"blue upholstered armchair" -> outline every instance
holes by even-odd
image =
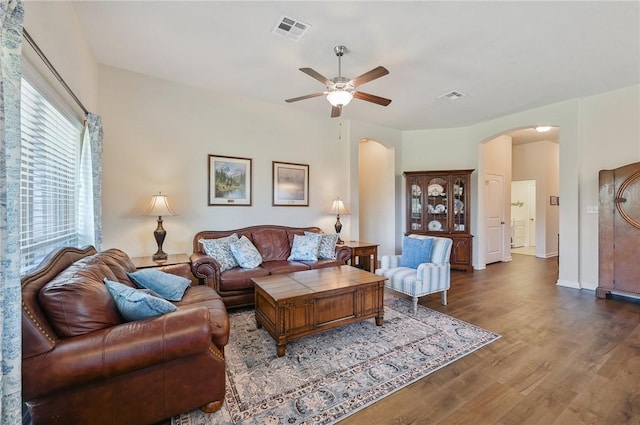
[[[448,238],[414,235],[408,235],[403,238],[403,255],[386,255],[381,257],[381,268],[374,270],[376,274],[387,278],[385,285],[389,288],[412,297],[414,314],[417,310],[418,298],[425,295],[441,292],[442,305],[447,305],[447,291],[450,287],[450,257],[452,246],[452,240]]]

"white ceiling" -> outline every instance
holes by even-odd
[[[322,96],[286,105],[284,99],[325,90],[321,83],[298,70],[307,66],[330,78],[338,75],[334,45],[345,45],[348,50],[342,61],[342,76],[353,78],[379,65],[386,67],[390,74],[364,85],[363,91],[392,99],[393,103],[386,107],[355,99],[343,109],[342,116],[401,130],[456,127],[465,126],[572,98],[587,96],[640,83],[640,14],[638,1],[617,2],[497,1],[438,2],[426,1],[299,1],[293,2],[249,1],[79,1],[73,4],[95,55],[100,63],[195,86],[257,99],[284,108],[293,108],[323,115],[329,119],[330,105]],[[302,40],[295,41],[272,34],[272,29],[282,14],[312,25]],[[467,95],[459,100],[437,99],[440,95],[455,90]]]

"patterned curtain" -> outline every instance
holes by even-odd
[[[102,237],[101,190],[102,168],[102,153],[103,133],[101,117],[92,113],[88,113],[86,120],[81,152],[79,199],[79,246],[94,245],[98,250],[102,250]]]
[[[0,422],[4,425],[21,425],[21,301],[19,237],[19,207],[20,195],[19,191],[21,138],[20,117],[20,91],[22,69],[21,56],[24,11],[22,0],[0,0],[0,339],[2,343],[0,354],[1,369],[0,374]]]

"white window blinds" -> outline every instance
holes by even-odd
[[[21,116],[22,145],[21,156],[21,198],[20,202],[21,226],[20,248],[21,252],[21,272],[23,273],[33,268],[50,252],[62,246],[78,246],[77,217],[77,193],[79,158],[82,128],[82,124],[79,119],[70,118],[62,113],[35,89],[24,77],[22,83]]]

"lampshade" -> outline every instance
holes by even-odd
[[[334,90],[327,94],[327,99],[332,106],[340,106],[340,105],[344,106],[348,104],[351,100],[353,98],[353,94],[351,92],[344,90],[340,89],[338,90]]]
[[[343,202],[339,197],[334,200],[330,209],[330,213],[332,214],[339,215],[348,215],[349,213]]]
[[[160,193],[157,195],[153,195],[149,206],[145,214],[149,216],[173,216],[177,215],[171,208],[168,203],[167,196]]]

